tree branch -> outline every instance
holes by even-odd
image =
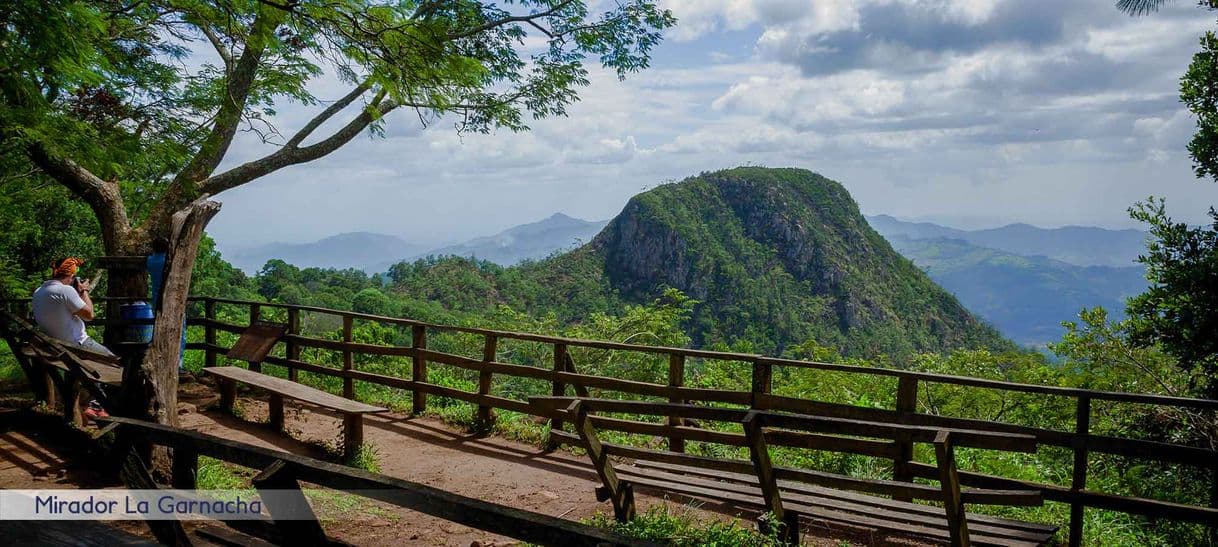
[[[399,106],[396,102],[388,99],[370,107],[375,109],[375,114],[366,110],[330,136],[314,144],[304,147],[285,147],[265,157],[238,166],[208,178],[200,184],[201,191],[214,195],[244,184],[288,166],[312,161],[331,153],[347,143],[364,130],[371,123]]]
[[[202,23],[197,26],[214,48],[225,64],[226,74],[232,74],[234,67],[234,59],[232,53],[210,26],[206,23]]]
[[[352,91],[329,106],[312,119],[285,143],[285,148],[295,148],[316,129],[331,118],[336,114],[348,106],[369,89],[367,82],[364,82],[355,87]]]
[[[448,35],[449,40],[455,40],[468,37],[508,24],[518,22],[528,23],[537,26],[534,22],[535,20],[550,16],[560,11],[565,7],[573,2],[573,0],[566,0],[545,11],[522,16],[513,16],[488,22],[484,24],[464,32]]]
[[[237,130],[263,54],[274,31],[284,19],[284,14],[276,10],[261,10],[253,23],[253,28],[241,54],[229,75],[222,101],[211,132],[203,141],[198,151],[191,161],[175,178],[172,185],[177,186],[203,179],[215,169],[227,151]],[[167,204],[172,208],[179,204]]]
[[[101,179],[82,166],[69,159],[56,156],[51,153],[40,143],[27,145],[26,152],[32,163],[53,179],[63,185],[89,205],[101,224],[105,247],[108,252],[114,252],[120,249],[129,231],[130,225],[118,185]]]

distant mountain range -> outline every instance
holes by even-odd
[[[948,238],[962,240],[975,245],[1025,256],[1042,256],[1077,266],[1132,266],[1139,254],[1145,251],[1145,233],[1134,229],[1112,230],[1095,227],[1071,226],[1056,228],[1042,228],[1026,224],[1011,224],[997,228],[978,230],[963,230],[926,222],[907,222],[887,215],[867,216],[870,224],[887,238],[902,236],[914,239]]]
[[[606,225],[608,221],[587,221],[557,213],[543,220],[510,228],[494,235],[476,238],[459,244],[429,250],[397,236],[366,232],[355,232],[336,235],[315,242],[294,244],[274,243],[228,253],[226,257],[233,265],[250,274],[258,272],[269,259],[280,259],[300,267],[339,268],[360,269],[370,273],[386,271],[391,264],[431,256],[457,256],[481,259],[507,266],[527,260],[542,259],[558,251],[567,250],[589,241]]]
[[[1025,256],[975,245],[961,239],[939,238],[914,239],[901,235],[887,237],[894,248],[927,272],[933,280],[954,294],[966,308],[984,318],[1020,345],[1038,346],[1059,339],[1063,331],[1060,322],[1074,319],[1083,307],[1105,306],[1114,320],[1123,317],[1125,299],[1144,291],[1147,285],[1143,266],[1079,266],[1041,256]]]
[[[452,255],[486,260],[505,266],[513,265],[526,260],[540,260],[556,252],[573,248],[591,240],[609,221],[588,221],[571,217],[561,213],[557,213],[541,221],[517,226],[491,236],[475,238],[460,244],[427,251],[424,255],[441,256]]]
[[[331,236],[312,243],[274,243],[226,253],[225,258],[235,266],[248,273],[257,273],[270,259],[280,259],[300,267],[336,268],[340,269],[349,268],[363,269],[367,271],[382,271],[403,258],[415,256],[426,249],[396,236],[366,232],[352,232]]]

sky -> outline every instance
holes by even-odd
[[[569,116],[533,122],[527,133],[459,134],[445,121],[424,127],[412,111],[390,113],[383,137],[361,136],[334,154],[215,196],[224,206],[209,228],[223,251],[273,242],[306,242],[348,231],[389,233],[422,245],[437,245],[485,235],[560,212],[590,220],[611,219],[634,194],[659,184],[738,165],[806,168],[844,184],[864,211],[973,229],[1023,221],[1040,226],[1085,225],[1132,227],[1126,208],[1150,195],[1167,197],[1169,212],[1179,219],[1201,223],[1209,206],[1218,203],[1218,184],[1196,181],[1185,148],[1196,122],[1178,101],[1178,83],[1205,30],[1217,27],[1218,15],[1181,0],[1148,17],[1130,17],[1115,9],[1113,0],[660,0],[680,21],[653,54],[652,67],[623,81],[597,67]],[[275,124],[287,135],[323,106],[278,104]],[[270,153],[253,134],[242,133],[220,169]],[[335,100],[347,92],[336,80],[322,77],[312,87],[319,100]]]

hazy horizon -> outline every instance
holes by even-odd
[[[222,253],[249,250],[268,245],[279,244],[287,245],[310,244],[329,238],[346,234],[365,233],[398,237],[409,243],[429,248],[435,248],[463,243],[476,238],[491,236],[522,225],[543,221],[557,214],[562,214],[575,219],[594,223],[609,222],[613,217],[598,219],[583,218],[561,211],[556,211],[549,215],[504,227],[493,231],[458,240],[438,241],[425,241],[411,238],[409,234],[398,234],[365,230],[351,230],[324,235],[319,237],[292,241],[279,240],[247,245],[237,245],[216,241]],[[1071,227],[1096,228],[1111,230],[1139,229],[1138,225],[1120,226],[1111,226],[1068,224],[1048,226],[1018,221],[993,223],[986,221],[991,219],[961,219],[960,223],[949,219],[904,217],[880,212],[870,213],[864,211],[863,215],[869,218],[886,215],[903,222],[918,223],[932,223],[943,227],[969,231],[973,231],[1004,227],[1016,224],[1026,224],[1043,229],[1053,229]]]

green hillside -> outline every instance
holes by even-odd
[[[537,314],[553,313],[562,322],[580,321],[597,312],[619,312],[626,304],[651,302],[674,287],[698,302],[686,329],[697,347],[730,346],[777,355],[810,341],[855,356],[894,355],[968,347],[1011,348],[1011,344],[972,315],[868,226],[849,194],[840,184],[802,169],[740,168],[697,176],[636,195],[591,243],[568,253],[509,269],[467,260],[440,260],[395,266],[390,275],[397,291],[435,302],[455,311],[470,311],[500,303]]]
[[[855,355],[899,354],[976,346],[998,347],[1008,344],[994,330],[982,324],[871,229],[842,185],[806,170],[746,167],[704,174],[636,195],[578,257],[598,264],[606,282],[626,302],[644,302],[657,297],[664,287],[676,287],[697,301],[689,331],[698,346],[745,339],[759,350],[776,353],[809,340]],[[557,260],[537,266],[542,272],[564,266],[567,261]]]

